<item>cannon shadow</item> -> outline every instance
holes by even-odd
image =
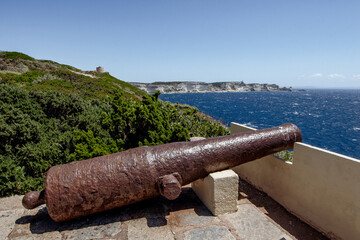
[[[80,218],[58,223],[53,221],[50,217],[44,204],[34,210],[27,211],[21,218],[17,219],[15,223],[20,225],[25,224],[30,224],[30,230],[32,234],[40,234],[57,231],[61,232],[87,228],[97,226],[101,226],[113,223],[124,223],[131,220],[146,218],[148,228],[149,227],[159,227],[169,224],[166,216],[173,212],[190,209],[193,209],[198,216],[212,216],[212,215],[201,202],[191,188],[186,186],[182,188],[182,192],[178,198],[172,201],[160,196],[152,199],[147,200],[127,206],[122,207]]]

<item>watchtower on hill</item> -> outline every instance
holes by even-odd
[[[104,73],[105,72],[103,67],[100,66],[96,68],[96,71],[99,73]]]

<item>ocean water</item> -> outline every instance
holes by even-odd
[[[162,100],[177,103],[188,104],[196,107],[202,112],[207,114],[229,126],[231,122],[235,122],[259,129],[276,126],[288,122],[294,123],[301,129],[303,136],[303,142],[338,153],[360,159],[360,89],[354,90],[336,90],[323,89],[319,90],[313,90],[286,92],[249,92],[227,93],[197,93],[175,94],[161,94],[159,98]]]

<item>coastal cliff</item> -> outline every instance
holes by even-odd
[[[211,92],[238,92],[261,91],[292,91],[292,87],[288,88],[284,87],[280,88],[277,84],[260,84],[256,83],[246,84],[242,81],[238,82],[216,82],[212,83],[198,82],[161,82],[147,83],[129,82],[134,86],[151,94],[155,93],[156,91],[160,91],[160,93],[188,93]]]

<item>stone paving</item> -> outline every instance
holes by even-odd
[[[224,240],[231,239],[276,239],[280,240],[297,239],[326,239],[324,236],[288,213],[264,194],[255,190],[244,182],[240,180],[240,192],[237,212],[216,217],[211,214],[196,196],[190,187],[184,187],[183,192],[177,200],[170,201],[161,197],[87,217],[60,223],[56,223],[50,218],[44,205],[32,210],[24,210],[21,204],[22,196],[16,196],[0,199],[0,239],[24,240],[31,239],[127,239],[152,239],[156,240],[167,239],[191,240],[204,239]],[[276,210],[271,210],[275,206]]]

